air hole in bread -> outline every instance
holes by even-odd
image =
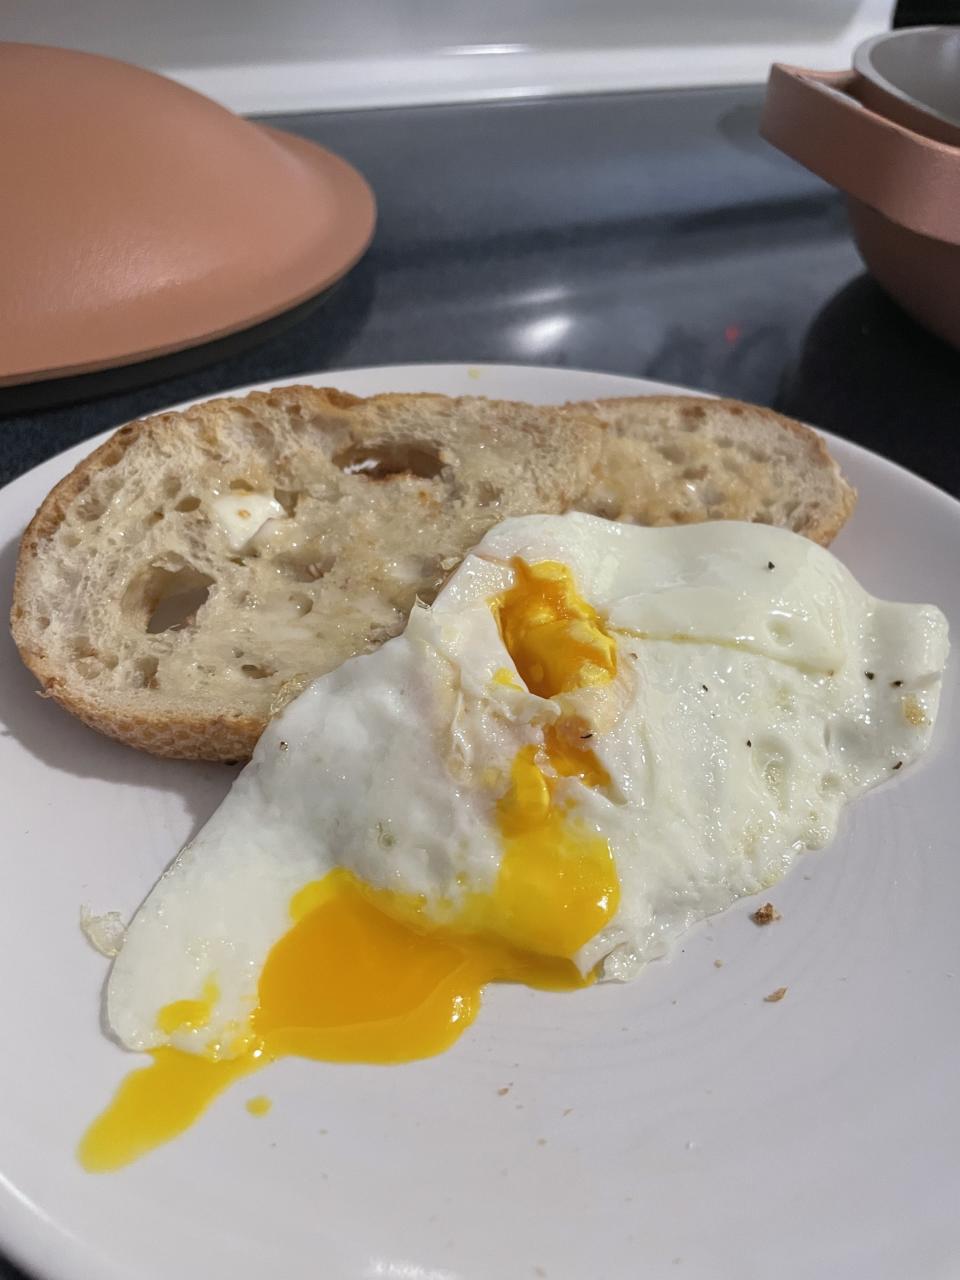
[[[299,491],[280,488],[274,488],[274,494],[275,500],[280,503],[288,517],[293,517],[295,513],[300,497]]]
[[[667,444],[658,446],[658,451],[664,459],[675,464],[680,464],[684,458],[684,450],[678,444]]]
[[[164,496],[169,499],[176,497],[182,487],[180,478],[173,476],[166,476],[163,481],[162,490]]]
[[[173,630],[181,630],[193,623],[199,610],[207,601],[210,587],[213,583],[213,579],[201,574],[202,582],[181,591],[174,591],[160,601],[148,620],[146,629],[149,634],[156,634]]]
[[[728,473],[743,479],[743,469],[739,461],[734,457],[724,453],[720,459],[722,467]]]
[[[193,622],[197,612],[206,602],[214,579],[186,563],[174,570],[155,564],[150,566],[131,581],[124,594],[122,608],[127,617],[138,618],[148,634],[182,629]]]
[[[705,479],[708,473],[708,468],[704,465],[698,466],[690,466],[684,469],[682,473],[682,479],[690,481],[699,481]]]
[[[251,493],[255,491],[256,487],[252,482],[244,478],[236,478],[229,482],[229,489],[234,492],[245,493]]]
[[[75,668],[83,679],[94,679],[100,676],[104,670],[114,670],[118,664],[117,655],[111,652],[103,652],[93,645],[89,638],[81,635],[74,640],[71,647],[73,652]]]
[[[106,509],[106,502],[96,495],[90,495],[79,503],[76,508],[79,518],[87,522],[98,520],[103,514]]]
[[[46,630],[49,628],[51,620],[48,616],[42,615],[36,619],[38,627],[42,630]]]
[[[410,441],[383,441],[370,444],[355,444],[334,454],[331,461],[347,475],[359,475],[372,480],[381,480],[400,475],[408,475],[426,479],[433,479],[440,475],[444,465],[437,446]]]
[[[476,485],[475,500],[478,506],[485,508],[499,503],[502,497],[502,490],[491,482],[486,480],[482,480]]]
[[[435,556],[411,555],[401,555],[388,562],[388,572],[395,581],[408,586],[422,584],[424,579],[435,578],[438,583],[442,580],[439,557]]]
[[[155,656],[145,656],[137,659],[135,665],[138,678],[142,687],[147,688],[154,688],[158,686],[157,674],[159,662]]]
[[[164,519],[164,512],[157,510],[153,510],[145,519],[145,523],[148,527],[152,527]]]
[[[200,498],[195,495],[188,495],[181,499],[176,505],[175,510],[184,513],[188,513],[197,510],[201,504]]]
[[[734,447],[734,440],[729,436],[719,436],[716,441],[716,447],[720,449],[730,449]]]
[[[293,577],[302,582],[314,582],[324,577],[333,567],[336,561],[336,557],[329,553],[317,553],[309,559],[296,558],[288,556],[280,557],[280,562],[292,573]]]
[[[314,606],[314,603],[311,597],[305,593],[298,592],[290,595],[289,600],[293,606],[298,616],[305,616],[311,612]]]
[[[603,487],[598,483],[590,496],[590,503],[582,508],[592,514],[609,519],[617,519],[622,509],[622,504],[617,495],[610,490]]]
[[[265,664],[254,664],[246,663],[241,666],[241,672],[250,679],[265,679],[275,674],[275,669]]]
[[[80,535],[73,531],[68,530],[61,533],[61,540],[66,547],[70,549],[76,548],[82,540]]]

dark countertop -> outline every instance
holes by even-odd
[[[132,392],[108,391],[111,375],[84,379],[80,405],[25,413],[11,408],[18,391],[0,392],[0,483],[75,441],[167,404],[244,383],[328,368],[417,361],[503,361],[584,367],[657,378],[781,407],[888,453],[955,492],[960,492],[960,455],[951,430],[960,404],[960,359],[905,318],[865,276],[850,238],[838,195],[760,140],[755,130],[764,91],[757,87],[274,117],[271,123],[317,140],[344,154],[364,172],[378,194],[381,221],[370,253],[325,303],[269,337],[193,372],[159,378],[158,370],[135,371],[154,380]]]
[[[109,391],[110,376],[94,376],[76,389],[82,403],[27,413],[14,408],[22,393],[0,391],[0,484],[78,440],[170,403],[251,382],[330,368],[421,361],[500,361],[590,368],[665,380],[777,406],[868,444],[960,494],[960,357],[916,328],[863,274],[837,195],[757,138],[756,127],[763,91],[760,87],[272,118],[271,123],[320,141],[355,162],[379,196],[380,224],[369,255],[321,306],[297,316],[287,328],[192,372],[159,378],[157,369],[136,371],[154,380],[130,392]],[[0,1260],[1,1280],[20,1275]]]

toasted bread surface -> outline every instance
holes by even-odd
[[[429,602],[451,570],[492,524],[507,516],[579,509],[632,523],[665,524],[728,518],[778,523],[826,544],[851,512],[855,496],[816,433],[775,413],[736,402],[668,396],[603,400],[558,408],[429,394],[356,397],[331,389],[291,387],[210,402],[125,425],[50,493],[23,536],[16,577],[11,627],[22,656],[48,694],[93,728],[158,755],[219,760],[246,759],[268,719],[311,680],[401,631],[416,597]]]
[[[605,440],[595,478],[578,503],[580,509],[625,522],[658,525],[729,519],[765,522],[790,529],[827,546],[852,512],[857,497],[816,431],[768,409],[732,400],[671,396],[596,400],[574,407],[595,412],[606,425]]]
[[[96,729],[159,755],[228,760],[247,757],[269,717],[313,678],[402,630],[416,596],[429,601],[447,574],[492,524],[507,515],[563,511],[588,484],[598,458],[602,432],[590,415],[475,398],[455,399],[433,395],[386,395],[364,400],[329,389],[293,387],[210,402],[124,426],[50,493],[23,536],[16,578],[11,627],[22,656],[50,696]]]

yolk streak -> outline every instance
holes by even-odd
[[[522,687],[518,682],[513,672],[504,666],[497,669],[492,678],[494,684],[513,689],[522,691]]]
[[[169,1035],[181,1029],[187,1030],[200,1029],[207,1026],[219,996],[219,988],[213,980],[209,979],[204,986],[201,998],[180,1000],[164,1006],[157,1015],[157,1029]]]
[[[578,820],[567,799],[571,777],[593,787],[608,785],[610,779],[578,730],[561,722],[538,743],[522,747],[512,764],[509,787],[496,804],[496,820],[503,851],[496,882],[489,891],[467,890],[441,923],[429,915],[424,898],[373,888],[342,867],[303,888],[290,902],[291,927],[271,949],[261,974],[247,1041],[257,1046],[238,1057],[217,1060],[169,1048],[154,1050],[152,1064],[130,1074],[80,1143],[79,1160],[90,1172],[117,1169],[180,1133],[231,1083],[288,1054],[332,1062],[399,1063],[440,1053],[453,1044],[479,1011],[483,987],[490,982],[518,982],[544,990],[572,990],[590,985],[572,959],[613,917],[619,904],[619,884],[609,843]],[[493,604],[507,648],[528,688],[544,697],[613,679],[617,654],[595,611],[577,596],[569,569],[549,562],[532,566],[517,562],[515,585]],[[157,1026],[166,1033],[207,1025],[218,994],[211,978],[199,1000],[179,1000],[160,1011]]]

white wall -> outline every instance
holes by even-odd
[[[844,65],[855,42],[889,25],[894,0],[0,0],[0,37],[53,44],[117,56],[171,74],[238,109],[250,111],[472,99],[493,96],[655,86],[747,82],[763,79],[773,58],[826,67]]]

